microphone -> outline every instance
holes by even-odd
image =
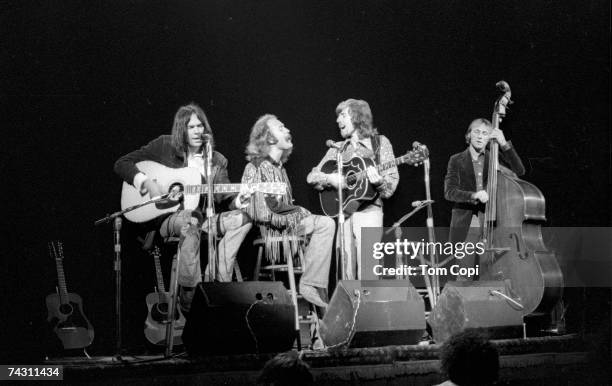
[[[202,133],[200,137],[202,140],[207,142],[211,140],[212,139],[212,135],[207,133]]]
[[[436,202],[433,200],[416,200],[418,201],[414,201],[411,203],[412,207],[417,207],[426,205]]]
[[[327,147],[338,149],[341,149],[341,145],[335,144],[334,140],[328,139],[325,143]]]

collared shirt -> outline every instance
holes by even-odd
[[[476,182],[476,191],[484,190],[483,178],[485,157],[484,152],[478,152],[470,145],[469,150],[473,165]]]

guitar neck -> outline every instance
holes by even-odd
[[[69,300],[68,299],[68,293],[63,266],[62,259],[60,258],[55,258],[58,278],[58,282],[60,301],[61,304],[68,304]]]
[[[159,247],[155,246],[155,250],[152,253],[154,260],[156,270],[156,274],[158,291],[162,292],[162,293],[166,292],[165,289],[164,281],[161,268],[160,260],[159,255],[160,257]]]
[[[404,159],[405,156],[400,156],[402,157],[394,158],[396,159],[381,164],[377,166],[377,171],[379,171],[380,172],[399,165],[405,162]]]
[[[213,193],[239,193],[242,188],[253,189],[260,192],[274,194],[285,194],[287,189],[286,183],[274,182],[265,182],[263,183],[252,183],[244,184],[238,183],[216,184],[213,185]],[[207,194],[209,190],[208,184],[200,184],[198,185],[186,185],[184,188],[184,193],[188,195],[203,194]]]
[[[381,164],[376,167],[376,171],[380,172],[401,164],[405,163],[404,158],[406,156],[402,156],[390,161]],[[367,171],[363,170],[348,177],[346,182],[352,183],[366,176]]]
[[[240,192],[240,187],[241,189],[242,184],[213,184],[213,193],[235,193]],[[184,194],[207,194],[209,190],[209,186],[206,184],[200,184],[198,185],[186,185],[184,188]]]

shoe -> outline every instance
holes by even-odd
[[[299,292],[302,296],[305,299],[309,302],[320,307],[325,308],[329,305],[322,300],[316,288],[310,285],[300,283],[299,288]]]

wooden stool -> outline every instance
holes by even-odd
[[[253,246],[258,248],[257,258],[254,270],[253,280],[258,281],[263,274],[261,271],[269,271],[268,277],[273,281],[276,281],[275,272],[287,272],[289,287],[289,291],[294,307],[294,311],[296,335],[298,350],[301,350],[300,324],[314,325],[317,321],[316,312],[312,304],[307,316],[300,318],[299,312],[298,297],[300,297],[296,284],[296,275],[300,275],[303,273],[304,261],[304,257],[303,250],[306,239],[304,236],[271,236],[266,240],[260,237],[253,241]],[[294,256],[283,263],[273,263],[262,267],[262,260],[266,243],[278,243],[279,247],[288,243],[298,243],[297,254],[297,258]]]

